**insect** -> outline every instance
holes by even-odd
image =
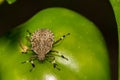
[[[29,71],[32,71],[35,67],[34,60],[36,60],[36,59],[40,61],[44,61],[45,59],[49,57],[50,59],[51,57],[52,61],[50,61],[53,65],[53,67],[59,69],[57,70],[61,70],[57,67],[57,64],[55,62],[55,56],[51,54],[48,54],[52,52],[58,53],[58,51],[54,50],[53,51],[53,46],[62,40],[67,36],[71,34],[69,33],[68,33],[59,38],[58,40],[54,41],[54,35],[51,30],[47,29],[40,29],[36,31],[33,33],[29,33],[31,32],[27,31],[29,34],[29,36],[27,36],[27,40],[30,42],[31,46],[30,48],[29,48],[25,46],[23,46],[22,42],[21,45],[22,50],[23,48],[23,53],[27,53],[27,52],[31,51],[36,54],[32,55],[28,61],[23,62],[21,63],[25,63],[30,62],[32,65],[32,69]],[[59,56],[67,60],[68,60],[67,58],[62,55],[58,54],[57,55]]]

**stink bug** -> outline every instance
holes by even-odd
[[[36,59],[40,61],[44,61],[46,57],[50,57],[54,59],[51,61],[55,69],[56,67],[59,71],[61,69],[57,68],[57,64],[55,63],[55,59],[54,55],[50,54],[47,53],[51,52],[55,52],[58,53],[58,51],[53,50],[53,46],[62,40],[67,36],[71,34],[69,33],[68,33],[64,35],[56,41],[54,41],[54,35],[51,30],[47,29],[40,29],[38,30],[33,33],[32,33],[28,31],[27,31],[29,34],[29,36],[27,36],[27,40],[30,42],[31,46],[30,48],[25,48],[25,51],[23,45],[21,45],[21,48],[24,50],[23,53],[28,53],[26,52],[31,51],[35,53],[35,54],[31,56],[29,61],[26,61],[22,63],[30,62],[31,63],[33,68],[29,71],[33,71],[31,70],[35,67],[34,60],[36,60]],[[67,58],[62,55],[58,55],[61,57],[67,60],[69,60]]]

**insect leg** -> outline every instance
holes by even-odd
[[[27,34],[26,38],[30,43],[30,36],[33,34],[28,30],[27,29],[28,36]]]
[[[30,72],[33,71],[34,67],[35,69],[35,65],[33,60],[30,61],[30,62],[32,65],[32,69],[31,67]]]
[[[59,56],[67,60],[68,62],[68,57],[67,59],[64,55],[61,55]]]
[[[31,59],[23,62],[21,63],[29,63],[27,62],[31,63],[32,67],[30,70],[30,73],[35,67],[34,61],[37,57],[37,55],[34,55],[29,58]]]
[[[52,50],[49,51],[51,52],[60,53],[57,51],[52,49]]]
[[[57,67],[58,65],[59,64],[53,63],[53,67],[60,71],[61,69]]]
[[[34,60],[37,59],[37,55],[33,55],[29,58],[31,59],[29,60],[32,66],[32,68],[30,69],[30,73],[35,67]]]
[[[68,60],[68,58],[67,58],[63,55],[57,53],[59,53],[59,52],[55,50],[51,50],[50,52],[54,52],[58,54],[56,54],[51,53],[54,55],[62,58]]]
[[[56,44],[65,38],[67,36],[71,34],[69,33],[66,34],[61,37],[56,41],[52,44],[54,45]]]
[[[51,59],[52,60],[48,62],[52,63],[54,68],[60,71],[60,69],[57,64],[55,60],[55,57],[52,55],[45,55]],[[48,60],[47,59],[47,61],[48,61]]]
[[[32,65],[32,69],[31,67],[30,72],[33,71],[33,70],[35,67],[34,61],[32,60],[28,60],[21,63],[26,63],[30,62]]]

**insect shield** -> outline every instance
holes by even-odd
[[[30,42],[31,46],[32,47],[26,48],[27,49],[23,52],[21,53],[26,53],[30,51],[34,52],[34,56],[33,54],[28,61],[23,62],[21,63],[25,63],[30,62],[32,65],[32,69],[29,71],[32,71],[35,67],[34,60],[43,61],[46,59],[47,60],[46,58],[50,58],[50,59],[49,63],[50,61],[53,65],[53,67],[59,70],[61,69],[59,68],[58,68],[56,63],[55,62],[55,55],[51,54],[54,52],[55,54],[56,52],[56,56],[60,56],[60,57],[65,59],[68,60],[67,58],[62,55],[57,54],[59,52],[57,51],[52,49],[54,45],[61,41],[62,40],[67,36],[71,34],[69,33],[68,33],[59,38],[58,40],[54,41],[54,35],[51,30],[47,29],[40,29],[38,30],[33,33],[32,33],[28,31],[27,31],[29,34],[29,36],[27,36],[27,40]],[[23,46],[20,47],[24,50]]]

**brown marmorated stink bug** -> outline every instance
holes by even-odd
[[[55,62],[55,55],[49,54],[49,53],[53,52],[58,53],[58,51],[54,50],[53,51],[53,46],[62,40],[67,36],[71,34],[69,33],[68,33],[59,38],[58,40],[54,41],[54,34],[50,31],[52,30],[46,29],[40,29],[36,31],[33,33],[29,33],[31,32],[27,31],[29,34],[29,36],[27,36],[27,40],[30,42],[31,46],[29,49],[26,45],[25,47],[22,43],[20,43],[21,45],[22,51],[23,49],[22,53],[26,53],[30,51],[31,51],[36,54],[32,55],[28,61],[23,62],[21,63],[25,63],[30,62],[32,65],[32,69],[29,71],[32,71],[35,67],[34,60],[38,60],[42,62],[43,61],[47,58],[49,58],[47,57],[51,58],[51,61],[50,61],[53,65],[53,67],[59,70],[60,70],[57,66],[57,64]],[[61,57],[67,60],[68,60],[67,58],[62,55],[58,54],[56,54],[56,55]]]

